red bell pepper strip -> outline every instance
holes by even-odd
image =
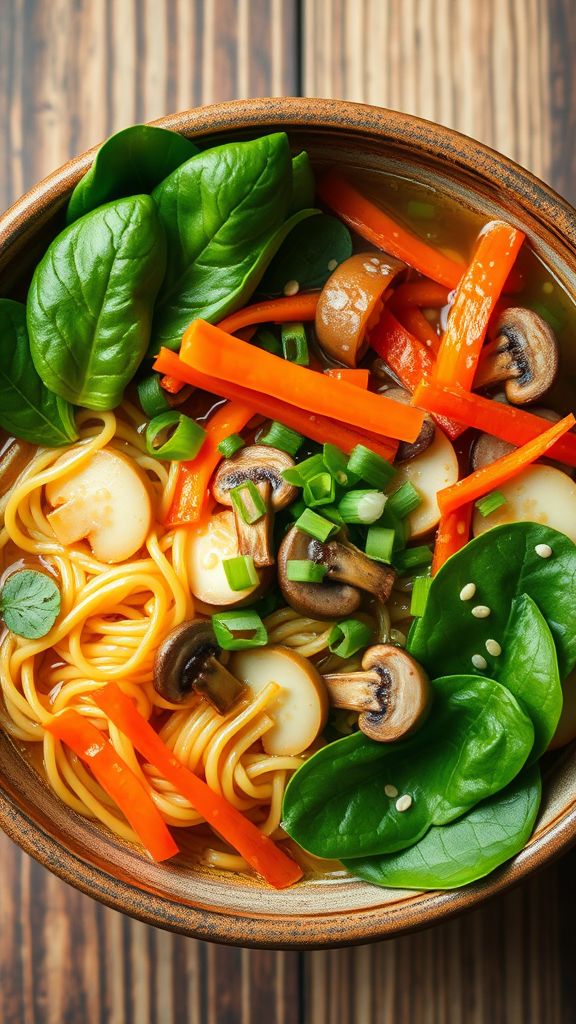
[[[399,322],[431,352],[436,355],[440,348],[441,340],[439,336],[430,323],[419,308],[415,306],[405,305],[401,305],[397,302],[392,302],[390,306]]]
[[[471,520],[473,508],[472,503],[462,505],[450,513],[441,516],[436,537],[431,571],[434,576],[449,558],[463,548],[469,540]]]
[[[130,741],[143,757],[160,772],[165,779],[173,785],[177,792],[186,798],[211,827],[245,859],[249,865],[277,889],[282,889],[298,881],[304,875],[298,864],[284,853],[277,845],[225,799],[180,762],[138,710],[134,702],[122,692],[116,684],[111,683],[92,694],[95,703]]]
[[[117,805],[153,859],[162,862],[178,853],[178,847],[147,790],[131,768],[121,759],[108,739],[96,726],[73,709],[69,709],[53,718],[45,727],[48,732],[65,744],[87,764],[96,779],[108,795]]]

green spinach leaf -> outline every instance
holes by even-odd
[[[52,627],[60,611],[61,599],[59,590],[53,579],[45,573],[33,570],[22,570],[10,576],[4,585],[0,594],[0,614],[6,626],[11,632],[28,639],[37,639],[46,635]]]
[[[434,826],[412,847],[395,853],[364,859],[346,860],[345,865],[352,873],[373,884],[389,887],[427,890],[456,888],[482,878],[522,850],[532,833],[541,800],[541,782],[539,768],[533,766],[522,771],[506,789],[478,805],[458,820],[443,826]]]
[[[284,242],[268,268],[259,286],[259,292],[272,296],[283,294],[286,283],[290,281],[298,281],[301,290],[320,288],[324,285],[337,265],[341,263],[352,254],[352,241],[350,233],[344,224],[330,215],[323,214],[312,221],[305,221],[294,228]]]
[[[434,706],[424,727],[406,740],[390,745],[376,743],[359,733],[330,744],[308,759],[288,783],[283,806],[283,828],[305,849],[319,857],[352,858],[395,852],[416,843],[432,825],[446,824],[506,786],[522,768],[532,748],[535,733],[531,722],[507,688],[490,679],[466,675],[442,678],[434,681]],[[385,796],[384,785],[394,785],[400,794],[412,797],[412,806],[406,811],[397,811],[395,799]]]
[[[32,357],[37,371],[47,387],[65,400],[96,410],[112,410],[122,399],[124,389],[134,375],[148,348],[154,301],[165,270],[165,238],[154,202],[149,196],[141,195],[115,201],[87,214],[67,228],[53,241],[35,271],[28,296],[27,317]]]
[[[70,443],[78,437],[75,424],[73,408],[70,404],[47,389],[35,369],[31,358],[26,321],[26,308],[23,304],[7,299],[0,299],[0,425],[9,433],[22,440],[48,447],[56,447]]]
[[[194,143],[175,132],[148,125],[134,125],[118,132],[105,141],[99,149],[90,168],[77,184],[69,200],[66,216],[68,224],[103,204],[126,196],[150,193],[159,183],[179,166],[196,154],[198,150]]]
[[[292,195],[287,215],[291,215],[303,209],[313,207],[315,197],[315,182],[314,173],[307,153],[304,151],[292,158]]]

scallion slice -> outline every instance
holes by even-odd
[[[328,519],[339,527],[344,526],[344,521],[338,509],[335,505],[324,505],[322,508],[322,516]]]
[[[306,508],[302,513],[295,524],[297,528],[321,542],[325,542],[330,536],[337,532],[339,526],[315,512],[310,508]]]
[[[412,616],[417,617],[423,616],[432,582],[431,576],[419,576],[414,579],[411,599],[410,612]]]
[[[230,458],[243,447],[245,446],[245,440],[238,434],[231,434],[220,442],[217,446],[217,449],[222,456],[226,458]]]
[[[277,421],[272,421],[266,434],[259,438],[259,443],[274,447],[291,455],[295,456],[304,441],[304,437],[300,434],[285,426]]]
[[[405,481],[396,491],[389,495],[387,505],[388,511],[402,519],[404,519],[421,504],[422,498],[420,494],[410,481]]]
[[[254,564],[254,560],[252,556],[244,555],[237,556],[222,560],[222,565],[230,588],[234,591],[241,591],[257,585],[259,582],[259,576]]]
[[[269,328],[260,328],[254,337],[253,342],[256,346],[266,351],[279,356],[282,354],[282,347],[279,339]]]
[[[322,455],[316,454],[296,464],[295,466],[283,471],[282,476],[287,482],[299,487],[303,487],[306,481],[319,473],[322,473],[325,469]]]
[[[348,462],[348,458],[343,451],[336,446],[330,443],[326,443],[323,447],[323,452],[322,456],[324,464],[327,470],[333,477],[336,483],[341,486],[349,486],[358,481],[358,476],[349,470]]]
[[[399,574],[409,573],[412,570],[430,565],[432,561],[432,551],[430,547],[425,545],[415,547],[406,549],[395,554],[394,559],[394,566]]]
[[[369,646],[372,640],[372,632],[365,623],[355,619],[346,619],[334,625],[328,636],[328,643],[330,652],[342,658],[348,658],[360,650]]]
[[[351,490],[342,497],[338,505],[338,510],[344,522],[369,525],[377,521],[382,516],[386,502],[386,497],[380,490]]]
[[[184,414],[175,410],[170,410],[154,418],[147,426],[145,437],[147,452],[152,457],[168,461],[186,461],[194,459],[202,447],[206,437],[206,431],[192,419]],[[158,443],[162,437],[166,438],[163,442]]]
[[[387,564],[391,564],[395,540],[395,533],[394,529],[378,525],[373,525],[368,528],[365,549],[366,554],[373,559]]]
[[[362,444],[358,444],[353,448],[348,461],[348,467],[349,471],[356,474],[361,479],[373,487],[383,490],[392,480],[396,472],[393,466],[381,456]]]
[[[298,559],[294,560],[287,560],[286,565],[286,575],[288,580],[293,582],[322,583],[327,570],[327,566],[305,559]]]
[[[137,386],[138,400],[143,411],[147,417],[152,418],[166,412],[172,408],[167,391],[161,387],[161,378],[159,374],[154,373],[139,381]]]
[[[307,506],[312,507],[333,503],[335,496],[335,482],[331,474],[325,471],[317,474],[306,481],[304,485],[303,494],[304,500]]]
[[[247,609],[227,612],[222,612],[212,616],[212,625],[219,647],[223,650],[242,650],[266,645],[268,638],[267,631],[260,617],[256,612]]]
[[[236,487],[231,489],[229,493],[233,506],[238,512],[245,523],[251,525],[259,521],[266,514],[266,504],[256,486],[252,480],[248,480]]]
[[[483,517],[487,517],[506,503],[506,497],[499,491],[495,490],[482,497],[475,502],[475,506]]]
[[[287,360],[298,365],[309,366],[309,356],[306,329],[303,323],[299,322],[281,324],[281,340],[283,356]]]

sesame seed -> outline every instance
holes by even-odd
[[[487,661],[482,655],[478,654],[474,654],[471,659],[473,665],[476,669],[483,670],[487,669]]]
[[[489,617],[491,613],[491,609],[487,606],[483,605],[478,605],[472,608],[472,615],[477,618],[485,618]]]
[[[335,259],[331,259],[328,263],[326,268],[330,271],[334,271],[337,267],[339,262]]]
[[[462,587],[461,591],[459,596],[461,601],[467,601],[471,599],[475,596],[476,592],[476,585],[473,583],[468,583]]]
[[[392,798],[396,798],[398,795],[398,789],[394,785],[388,784],[384,786],[384,792],[387,797]]]
[[[535,551],[538,556],[545,559],[550,558],[553,552],[551,547],[547,544],[537,544],[535,547]]]
[[[486,640],[485,645],[487,652],[494,657],[498,657],[502,652],[502,646],[494,639],[490,638]]]
[[[404,794],[397,799],[395,805],[397,811],[401,813],[407,811],[412,805],[412,797],[408,794]]]
[[[291,280],[286,283],[283,290],[285,296],[293,296],[297,294],[300,289],[300,285],[298,281],[294,280]]]

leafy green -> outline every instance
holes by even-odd
[[[0,594],[0,614],[6,626],[11,632],[28,639],[36,639],[45,636],[51,629],[60,611],[61,599],[59,590],[53,579],[45,573],[33,570],[22,570],[10,576],[4,585]]]
[[[352,241],[350,233],[343,223],[330,215],[323,214],[311,221],[305,221],[295,227],[288,236],[271,263],[259,286],[259,291],[270,296],[283,294],[286,283],[293,280],[298,282],[301,290],[320,288],[324,285],[337,265],[341,263],[352,254]]]
[[[518,853],[522,849],[532,833],[541,800],[541,782],[539,768],[533,766],[522,771],[506,789],[478,805],[461,818],[447,825],[433,827],[412,847],[398,852],[376,857],[346,861],[346,866],[357,876],[371,883],[393,888],[432,889],[452,889],[480,879]]]
[[[150,193],[159,183],[179,166],[196,154],[198,150],[194,143],[175,132],[149,125],[134,125],[118,132],[105,141],[99,149],[91,167],[76,185],[68,204],[66,218],[68,224],[101,205],[126,196]]]
[[[304,151],[292,158],[292,195],[287,215],[291,215],[303,209],[313,207],[315,194],[315,184],[314,173],[307,153]]]
[[[448,560],[434,578],[423,617],[416,622],[409,636],[408,650],[432,675],[474,671],[471,660],[473,654],[480,653],[492,665],[492,660],[486,657],[485,640],[494,639],[505,649],[505,635],[513,600],[521,594],[527,594],[535,602],[551,630],[557,651],[560,674],[564,679],[576,662],[576,602],[574,598],[576,578],[576,546],[566,535],[539,524],[522,522],[503,525],[485,532]],[[458,595],[467,583],[476,584],[476,592],[472,600],[462,601]],[[471,610],[480,604],[491,609],[488,618],[475,618]],[[550,545],[552,556],[546,559],[536,554],[536,545]]]
[[[165,264],[165,240],[154,202],[149,196],[140,195],[115,201],[89,213],[64,230],[51,244],[35,271],[28,296],[27,317],[32,358],[37,371],[47,387],[62,398],[91,409],[109,410],[121,402],[124,389],[135,373],[148,347],[154,300],[163,277]]]
[[[56,447],[69,443],[77,438],[73,408],[64,400],[48,390],[36,372],[31,358],[26,321],[26,308],[23,304],[7,299],[0,299],[0,424],[6,431],[23,440],[43,446]]]
[[[307,760],[288,783],[283,806],[283,828],[307,851],[321,857],[352,858],[393,852],[414,844],[433,825],[441,825],[455,819],[477,803],[504,788],[522,768],[533,746],[534,726],[507,688],[487,678],[464,675],[438,679],[434,683],[434,704],[428,720],[416,734],[394,744],[379,744],[358,733],[328,745]],[[412,796],[411,809],[401,812],[384,792],[384,785],[394,785],[400,794]]]

